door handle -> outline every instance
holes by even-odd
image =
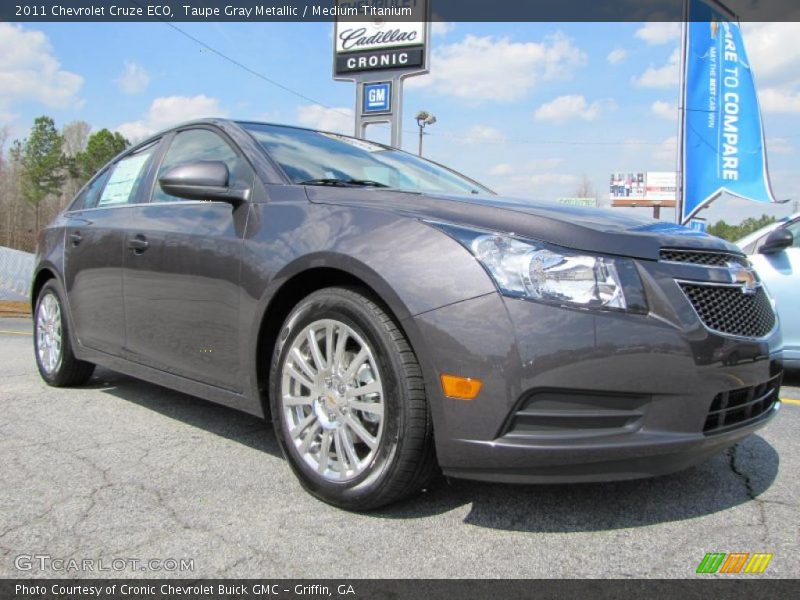
[[[69,238],[73,246],[78,246],[81,242],[83,238],[80,232],[75,231],[77,232],[70,233]]]
[[[129,249],[132,249],[134,253],[138,255],[143,253],[149,246],[149,244],[144,236],[139,234],[131,239],[129,239],[127,244]]]

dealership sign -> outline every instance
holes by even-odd
[[[428,74],[430,25],[429,0],[336,0],[334,13],[337,17],[334,27],[333,60],[333,78],[340,81],[352,81],[356,82],[355,115],[355,136],[362,139],[366,138],[366,129],[372,125],[389,123],[391,131],[391,147],[402,148],[402,117],[403,83],[407,77]]]
[[[347,21],[346,16],[337,18],[334,30],[334,77],[345,78],[350,74],[389,70],[401,70],[419,73],[426,71],[427,17],[427,0],[397,0],[390,2],[383,0],[360,0],[356,3],[361,7],[365,5],[379,5],[395,4],[398,11],[403,10],[401,19],[394,20],[390,17],[371,20]],[[355,3],[351,0],[337,0],[338,14],[346,14],[346,9]]]

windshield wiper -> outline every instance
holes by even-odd
[[[326,178],[319,178],[300,182],[299,185],[327,186],[340,186],[347,187],[351,186],[356,187],[378,187],[385,188],[389,186],[380,182],[372,180],[352,179]]]

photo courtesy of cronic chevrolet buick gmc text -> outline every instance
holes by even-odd
[[[81,385],[99,365],[270,419],[289,464],[306,490],[328,503],[351,509],[372,509],[418,492],[436,475],[504,482],[576,482],[635,478],[675,472],[725,449],[765,424],[778,411],[782,364],[778,324],[771,300],[741,250],[719,239],[663,222],[636,219],[621,213],[502,198],[474,181],[444,167],[385,146],[336,134],[262,123],[206,120],[182,125],[148,139],[109,162],[41,234],[32,288],[36,358],[41,377],[54,386]]]

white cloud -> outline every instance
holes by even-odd
[[[778,113],[800,113],[800,92],[793,90],[785,89],[777,87],[762,89],[759,93],[759,99],[761,107],[765,112]]]
[[[575,187],[582,180],[578,175],[567,173],[547,172],[549,173],[521,173],[510,175],[502,174],[502,179],[498,180],[493,188],[502,195],[541,199],[548,198],[554,198],[573,195]]]
[[[678,110],[676,105],[665,101],[655,101],[651,106],[651,110],[654,115],[664,119],[676,121],[678,116]]]
[[[127,122],[118,126],[116,130],[132,141],[141,139],[157,131],[188,120],[209,117],[223,117],[227,115],[227,111],[221,107],[218,99],[203,95],[191,96],[193,97],[179,96],[159,97],[153,101],[144,117],[136,121]]]
[[[572,174],[554,173],[542,173],[525,176],[520,176],[519,178],[515,178],[515,183],[526,183],[534,186],[545,185],[571,185],[576,183],[581,179],[576,175]]]
[[[765,113],[800,114],[800,71],[796,68],[800,60],[800,45],[797,41],[800,37],[800,23],[794,22],[752,23],[748,22],[741,26],[751,67],[758,86],[760,104]]]
[[[355,118],[353,109],[341,107],[333,108],[328,108],[317,104],[301,106],[297,108],[297,120],[301,125],[315,129],[352,135],[355,128]]]
[[[446,35],[451,32],[455,29],[455,23],[451,22],[441,21],[433,21],[431,24],[431,31],[432,35],[437,36],[442,36]]]
[[[790,141],[785,138],[768,138],[767,145],[768,153],[771,154],[788,155],[793,153],[794,149]]]
[[[492,100],[503,102],[513,101],[522,98],[541,81],[562,79],[570,76],[574,70],[587,62],[587,55],[574,45],[571,39],[560,33],[546,37],[542,42],[513,42],[509,38],[479,37],[468,34],[462,41],[438,47],[433,52],[431,73],[426,76],[409,79],[406,85],[413,88],[428,87],[438,93],[477,102]]]
[[[633,78],[633,82],[637,87],[656,88],[673,88],[677,89],[679,83],[680,57],[680,50],[676,48],[665,65],[658,67],[650,65],[641,76]]]
[[[527,160],[523,163],[515,166],[507,163],[501,163],[494,166],[488,171],[492,175],[521,177],[526,181],[534,174],[543,175],[543,173],[536,173],[543,171],[549,172],[557,168],[564,163],[564,159],[556,157],[550,157],[546,158],[540,158]]]
[[[505,163],[501,163],[493,166],[489,171],[490,175],[505,176],[510,175],[514,173],[516,169],[509,164]]]
[[[557,98],[547,103],[543,104],[535,111],[534,116],[535,120],[540,121],[547,121],[557,123],[561,123],[578,119],[589,121],[596,119],[603,108],[613,108],[614,103],[610,101],[596,101],[590,104],[583,95],[566,95]]]
[[[610,64],[615,65],[626,59],[628,55],[628,51],[623,48],[614,48],[607,56],[607,60]]]
[[[742,25],[742,31],[749,60],[758,83],[782,81],[797,82],[800,76],[797,66],[800,61],[800,45],[798,41],[800,37],[800,22],[753,23],[749,22]]]
[[[11,117],[10,110],[14,104],[25,102],[36,102],[52,108],[80,107],[81,103],[78,94],[85,80],[80,75],[62,69],[60,64],[46,35],[40,31],[26,29],[20,26],[0,22],[0,113],[4,113],[6,117]]]
[[[134,61],[125,61],[123,73],[115,80],[120,90],[126,94],[137,94],[142,92],[148,87],[150,80],[149,74],[143,66]]]
[[[677,136],[672,136],[662,141],[661,143],[653,153],[653,160],[661,166],[672,169],[675,168],[677,161]]]
[[[681,27],[680,23],[674,22],[649,22],[637,30],[634,35],[640,39],[651,45],[657,45],[666,43],[680,38],[681,34]]]
[[[464,137],[464,141],[468,143],[499,143],[506,140],[506,136],[498,129],[482,125],[475,125],[468,131]]]

